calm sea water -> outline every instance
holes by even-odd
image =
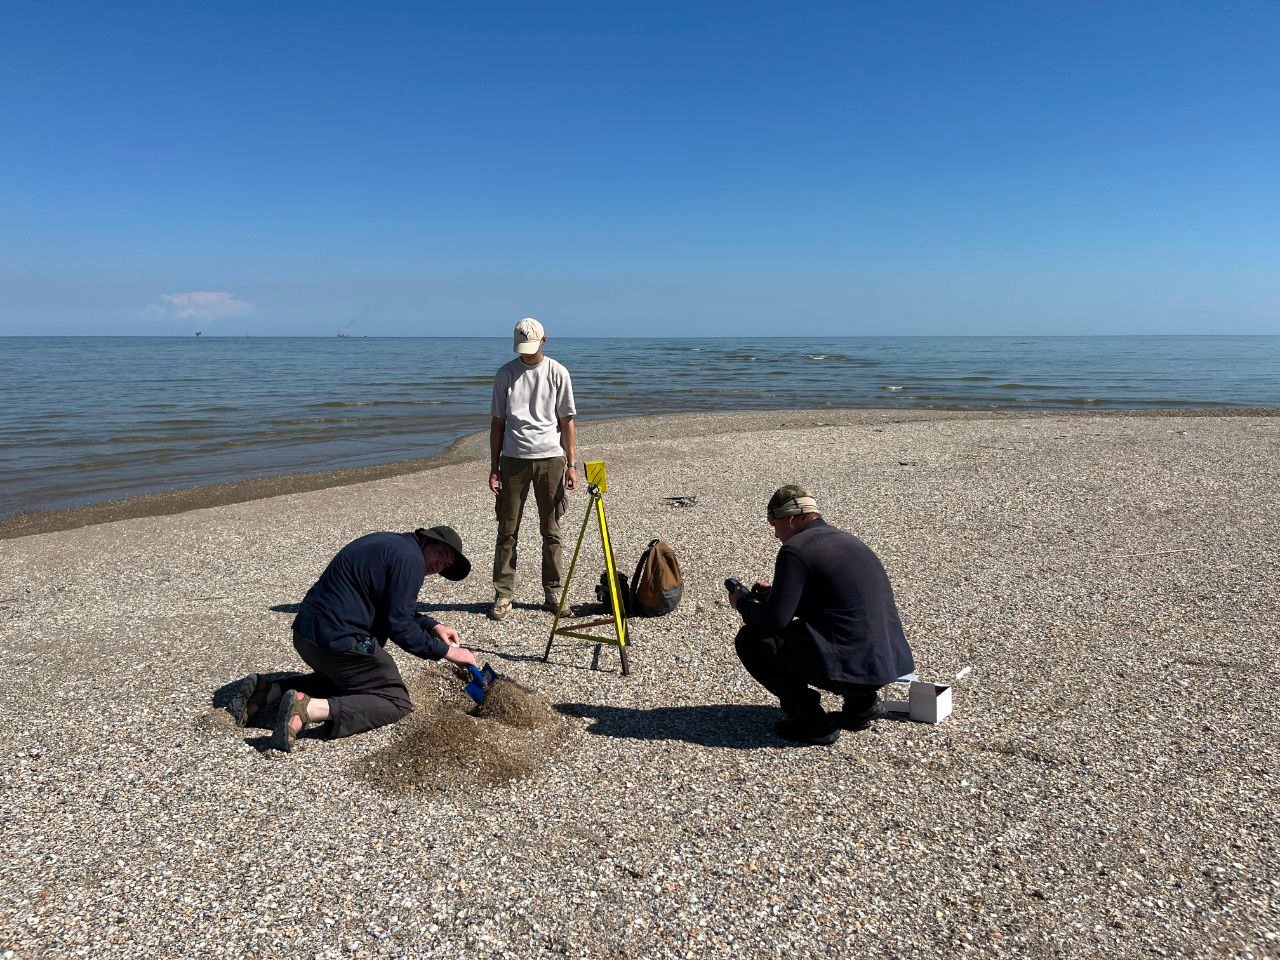
[[[513,356],[507,338],[0,338],[0,517],[27,510],[60,508],[165,489],[295,471],[318,471],[420,457],[439,451],[461,435],[486,428],[493,373]],[[551,339],[547,351],[572,370],[581,419],[686,411],[844,407],[1080,408],[1250,406],[1280,406],[1280,337],[1222,337],[679,339]]]

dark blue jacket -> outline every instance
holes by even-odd
[[[430,617],[416,618],[415,604],[427,572],[422,549],[415,533],[378,532],[365,535],[343,547],[305,596],[292,628],[317,646],[330,649],[350,649],[351,639],[371,636],[384,644],[388,639],[407,652],[425,659],[438,660],[445,656],[449,645],[429,632],[440,622]]]
[[[786,652],[794,658],[801,672],[815,679],[881,686],[914,670],[914,661],[902,627],[888,576],[874,552],[856,537],[818,520],[789,539],[778,552],[772,588],[764,598],[739,601],[738,609],[747,625],[786,639]]]

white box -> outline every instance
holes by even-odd
[[[952,686],[923,681],[914,680],[910,683],[909,694],[909,717],[912,721],[932,723],[936,724],[946,719],[952,712]]]

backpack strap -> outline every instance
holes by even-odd
[[[645,550],[642,552],[637,564],[630,586],[633,601],[638,591],[642,580],[642,576],[655,545],[659,542],[659,537],[651,540]]]

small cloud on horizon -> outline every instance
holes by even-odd
[[[209,321],[243,315],[252,311],[254,304],[240,300],[228,292],[195,291],[186,293],[169,293],[161,294],[158,302],[151,303],[140,312],[145,318],[155,320],[196,320]]]

